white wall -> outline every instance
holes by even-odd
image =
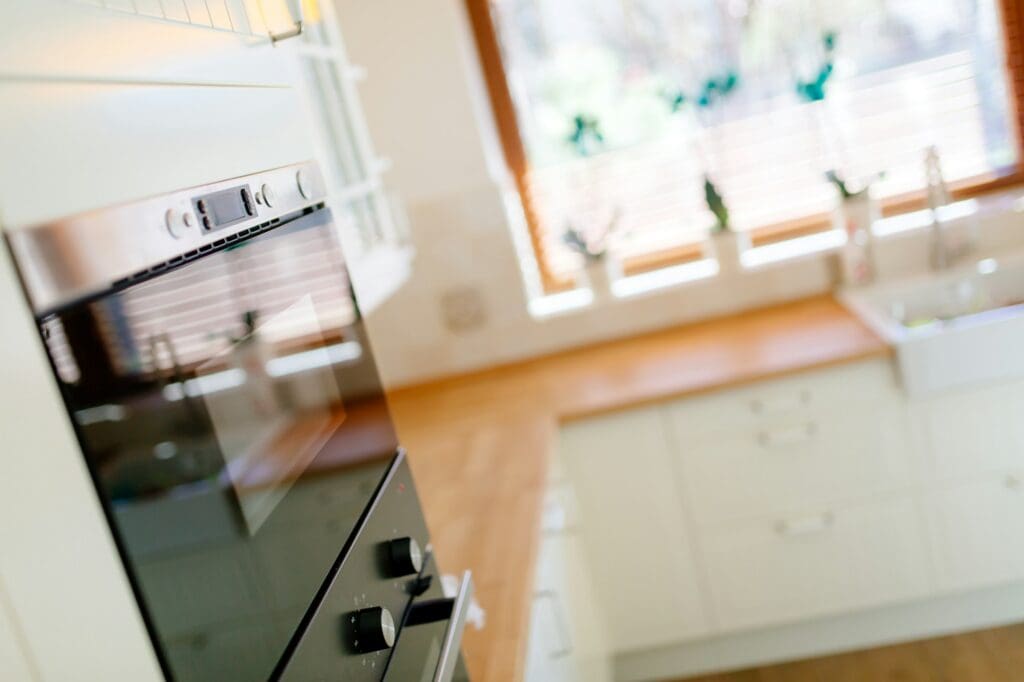
[[[379,152],[394,162],[386,183],[404,199],[417,254],[411,279],[400,292],[370,316],[370,329],[386,383],[398,385],[501,363],[601,340],[825,292],[833,288],[834,257],[820,254],[732,276],[720,276],[539,320],[529,316],[517,249],[505,201],[512,187],[505,173],[463,0],[335,0],[351,60],[367,69],[369,78],[360,86],[371,132]],[[445,327],[440,297],[455,287],[471,287],[481,298],[487,319],[480,327],[457,333]],[[921,230],[910,238],[895,238],[879,246],[884,267],[890,271],[926,267],[927,237]]]

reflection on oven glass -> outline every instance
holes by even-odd
[[[259,322],[256,313],[247,315],[247,333],[228,348],[197,368],[194,392],[203,399],[211,420],[220,450],[226,461],[225,473],[238,498],[242,515],[250,533],[255,533],[301,473],[345,419],[345,412],[327,348],[311,296],[306,295],[265,322]],[[272,374],[273,346],[266,339],[281,335],[281,330],[301,328],[309,331],[308,341],[317,345],[303,353],[309,370],[295,373],[288,383]]]
[[[176,680],[260,680],[268,677],[396,452],[397,441],[328,211],[320,211],[146,281],[61,311],[41,322],[41,329],[78,430],[83,449],[113,518],[141,595]]]

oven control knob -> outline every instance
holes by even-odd
[[[186,233],[188,229],[194,225],[194,216],[189,211],[179,212],[173,209],[169,209],[164,213],[165,225],[171,236],[177,239],[183,237]]]
[[[309,200],[312,196],[312,188],[307,173],[300,169],[296,174],[296,185],[302,197]]]
[[[273,189],[269,184],[265,183],[261,187],[261,193],[263,202],[269,207],[273,207],[276,202],[276,194]]]
[[[385,607],[373,607],[358,611],[355,615],[355,648],[362,653],[368,653],[390,648],[395,643],[396,631],[395,625],[392,615]]]
[[[423,565],[423,555],[418,543],[409,536],[392,540],[388,544],[388,556],[392,577],[398,577],[420,573]]]

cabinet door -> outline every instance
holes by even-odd
[[[1024,443],[1024,426],[1019,417],[1024,404],[1024,384],[1009,386],[999,386],[946,394],[915,406],[924,423],[935,473],[942,478],[953,478],[984,472],[995,472],[1024,466],[1024,452],[1021,447]]]
[[[14,621],[14,615],[8,607],[9,603],[7,596],[0,584],[0,680],[23,680],[27,682],[36,679],[31,670],[27,655],[22,648],[22,643],[18,635]]]
[[[661,645],[708,632],[708,624],[701,598],[691,536],[686,526],[673,458],[658,408],[649,408],[570,424],[562,430],[562,450],[568,475],[576,493],[583,536],[597,594],[608,620],[608,632],[611,649],[616,652]]]
[[[929,499],[933,543],[940,586],[949,589],[966,588],[1024,578],[1024,471],[1011,474],[997,475],[936,490]]]
[[[701,528],[701,543],[705,554],[716,614],[723,628],[735,629],[786,622],[922,596],[928,591],[930,581],[924,534],[916,506],[910,498],[897,498],[844,508],[818,509],[771,519],[736,522],[712,528]]]
[[[560,533],[543,537],[539,554],[536,587],[531,616],[531,627],[526,682],[612,682],[611,655],[606,643],[605,619],[595,594],[582,543],[575,534]]]

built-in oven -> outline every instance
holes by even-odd
[[[90,472],[165,676],[175,680],[446,680],[466,678],[458,650],[472,581],[465,575],[455,595],[443,595],[411,472],[395,433],[320,174],[311,162],[228,180],[9,232],[8,242]]]

